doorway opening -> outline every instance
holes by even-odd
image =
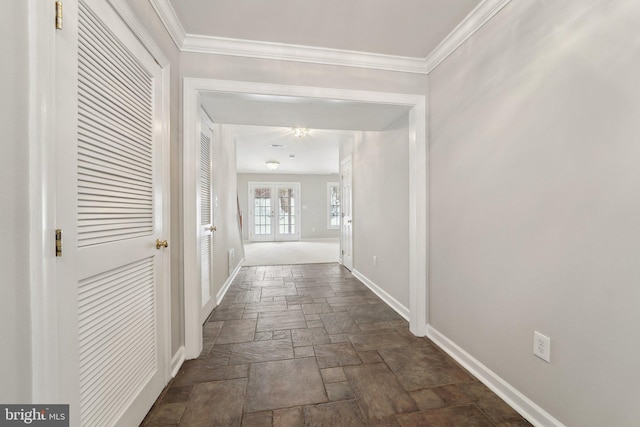
[[[253,125],[291,127],[293,118],[311,110],[316,111],[312,118],[317,121],[332,120],[332,126],[305,124],[305,128],[332,129],[356,131],[351,143],[358,139],[358,129],[367,130],[366,126],[354,126],[357,120],[370,120],[372,115],[365,112],[381,115],[394,110],[406,116],[408,123],[405,144],[408,155],[408,201],[407,218],[401,219],[408,229],[407,278],[408,285],[405,315],[410,320],[411,330],[415,335],[424,336],[426,331],[427,291],[427,168],[426,123],[426,107],[425,96],[389,93],[356,91],[336,89],[186,78],[184,82],[184,124],[192,123],[199,107],[198,96],[215,100],[221,107],[220,115],[212,117],[216,123],[241,124],[225,116],[225,112],[234,111],[237,106],[244,105],[244,110],[255,113]],[[197,357],[202,347],[201,325],[190,314],[190,308],[198,298],[192,287],[196,277],[189,277],[198,268],[189,268],[188,263],[194,261],[187,256],[193,242],[191,238],[189,207],[193,192],[190,188],[193,148],[189,146],[195,138],[194,127],[186,125],[184,129],[184,181],[183,189],[185,213],[184,217],[185,227],[185,352],[187,358]],[[352,245],[355,267],[358,268],[358,243]],[[280,107],[289,109],[290,114],[282,114],[282,109],[275,111],[273,107],[278,101]],[[243,229],[246,228],[246,211],[241,210]],[[355,224],[359,217],[356,211],[352,217]],[[345,109],[351,111],[345,115]]]
[[[267,121],[260,121],[260,125],[231,124],[226,126],[234,136],[239,204],[243,221],[242,238],[244,245],[245,259],[244,266],[339,262],[340,256],[340,179],[339,172],[340,152],[343,141],[353,137],[353,130],[319,128],[332,125],[330,121],[308,121],[310,116],[316,116],[320,114],[317,110],[298,114],[292,118],[288,107],[293,101],[302,106],[307,100],[288,97],[273,97],[266,101],[248,101],[255,113],[245,114],[250,106],[244,105],[236,115],[229,111],[229,107],[224,108],[224,119],[236,123],[264,119],[261,104],[271,104],[270,111],[278,110],[291,124],[304,123],[309,127],[302,130],[289,126],[266,126]],[[221,103],[214,95],[202,95],[203,103],[214,115],[220,115]],[[275,122],[279,125],[287,122]]]

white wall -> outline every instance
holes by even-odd
[[[2,95],[0,103],[0,128],[2,132],[0,147],[0,198],[2,209],[0,225],[2,240],[0,247],[0,280],[2,292],[0,299],[0,392],[0,403],[22,403],[31,401],[31,359],[29,253],[29,229],[28,116],[28,28],[27,14],[28,4],[25,0],[10,0],[3,2],[3,10],[10,18],[1,26],[0,55],[3,59],[0,69],[0,86]]]
[[[243,239],[248,241],[249,221],[248,198],[248,182],[300,182],[301,188],[300,210],[301,214],[301,239],[340,237],[340,229],[327,229],[328,212],[327,201],[327,182],[339,182],[339,175],[325,175],[273,174],[251,174],[243,173],[238,175],[238,191],[240,204],[243,215]]]
[[[184,52],[181,56],[181,65],[180,69],[183,77],[203,78],[307,86],[404,93],[425,94],[427,86],[427,76],[416,74],[366,69],[341,66],[334,66],[284,61],[191,53]]]
[[[402,116],[382,132],[361,132],[357,134],[353,143],[344,143],[341,152],[341,160],[348,155],[352,154],[353,228],[353,251],[354,269],[362,274],[408,309],[409,304],[409,127],[408,113]],[[373,256],[377,256],[377,265],[373,265]]]
[[[636,426],[640,417],[640,336],[640,222],[640,53],[640,1],[570,0],[555,2],[541,1],[513,1],[433,72],[430,77],[430,324],[568,426]],[[534,329],[552,337],[550,365],[532,356],[532,339]]]
[[[214,125],[214,195],[216,202],[214,209],[214,225],[218,228],[214,235],[214,270],[213,274],[214,284],[214,295],[220,291],[229,276],[229,261],[232,271],[244,258],[244,253],[237,212],[237,190],[236,155],[235,142],[228,128],[223,125]],[[230,249],[234,250],[234,260],[229,260],[228,253]]]

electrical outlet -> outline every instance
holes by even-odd
[[[550,362],[550,338],[534,330],[534,346],[533,351],[534,355],[547,362]]]
[[[373,265],[376,266],[377,266],[377,256],[373,256]]]

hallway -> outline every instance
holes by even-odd
[[[169,383],[144,421],[143,426],[350,426],[366,425],[389,426],[526,426],[530,424],[425,338],[414,337],[409,331],[408,324],[338,263],[288,266],[243,267],[220,305],[216,308],[204,329],[204,349],[199,359],[185,362],[177,376]]]

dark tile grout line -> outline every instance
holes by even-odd
[[[285,277],[277,277],[265,276],[267,272],[262,272],[262,279],[250,280],[246,282],[242,280],[238,283],[232,283],[230,289],[244,283],[252,283],[248,287],[248,291],[253,290],[253,283],[259,281],[282,281],[283,284],[291,283],[297,290],[296,283],[296,279],[301,280],[309,280],[310,284],[317,284],[314,277],[305,277],[303,273],[299,276]],[[290,360],[301,359],[295,355],[295,348],[293,338],[293,330],[298,329],[310,329],[308,323],[309,321],[304,313],[304,302],[299,302],[292,304],[284,295],[282,300],[285,304],[285,313],[299,311],[296,309],[290,309],[290,306],[295,306],[299,305],[304,317],[305,328],[292,328],[288,330],[288,339],[292,349],[292,358],[277,360]],[[241,377],[246,379],[244,390],[240,423],[247,415],[258,414],[263,412],[271,414],[271,423],[273,426],[273,417],[275,411],[288,408],[281,408],[265,411],[245,412],[246,400],[249,384],[249,379],[252,369],[255,369],[253,365],[260,362],[247,362],[248,368],[247,377]],[[420,341],[431,347],[448,360],[452,362],[460,369],[466,373],[472,380],[465,382],[470,383],[479,382],[473,375],[426,337],[418,337]],[[343,399],[334,401],[330,400],[325,381],[323,376],[323,392],[326,402],[303,406],[295,405],[289,408],[299,408],[304,412],[304,407],[315,406],[335,403],[357,401],[357,396],[347,399]],[[212,343],[204,356],[201,354],[198,359],[208,357],[215,346],[215,344],[222,330],[222,325],[216,332],[215,336],[207,336],[206,339]],[[329,275],[336,280],[323,283],[338,283],[347,279],[353,279],[365,287],[363,283],[349,274]],[[475,402],[467,396],[472,404],[460,406],[473,406],[487,418],[495,427],[499,423],[495,420]],[[266,312],[258,310],[255,314],[255,316],[247,319],[255,319],[256,323],[253,331],[254,341],[255,343],[255,336],[261,332],[258,329],[258,323],[260,319]],[[372,351],[377,355],[380,360],[375,363],[382,363],[390,372],[394,372],[391,366],[377,348]],[[466,394],[456,385],[460,383],[453,382],[449,384],[439,384],[436,386],[426,387],[423,389],[411,390],[412,392],[435,389],[448,385],[453,386],[463,394]],[[162,402],[174,382],[175,378],[172,378],[169,383],[165,388],[154,405],[154,408]],[[329,368],[321,368],[318,362],[316,351],[316,344],[310,344],[314,351],[314,355],[303,357],[313,359],[319,372]],[[355,348],[348,336],[346,342],[361,360],[359,364],[365,364],[365,362],[360,354]],[[204,325],[209,323],[217,310],[224,304],[224,300],[228,297],[228,293],[222,300],[220,305],[214,309],[205,322]],[[265,301],[262,298],[262,292],[266,287],[260,287],[260,297],[256,304],[267,302],[277,302],[274,297],[270,297],[270,299]],[[404,329],[397,326],[387,328],[405,336]],[[359,324],[354,323],[359,333],[374,332],[379,329],[366,330],[362,330]],[[376,295],[372,293],[377,302],[369,302],[369,304],[382,304],[387,305],[383,300]],[[229,345],[229,355],[233,354],[233,349],[239,344],[235,342],[221,345]],[[256,272],[262,267],[248,267],[242,279],[247,275],[246,272]],[[242,303],[242,309],[236,308],[243,311],[239,320],[246,319],[244,311],[248,303]],[[323,299],[326,304],[326,297],[319,297],[317,298],[312,298],[313,304],[320,303]],[[366,417],[359,405],[358,406],[361,419],[366,421]],[[334,311],[335,307],[330,305],[331,313],[337,313],[342,311]],[[225,374],[223,380],[226,380],[226,370],[230,365],[225,365]],[[343,369],[346,365],[339,364],[336,368]],[[341,333],[337,335],[351,333],[355,333],[356,331]],[[418,408],[416,411],[408,412],[409,413],[422,412]],[[320,318],[325,329],[326,325],[323,319]],[[226,319],[219,322],[223,323],[231,319]],[[185,413],[180,416],[180,422]],[[329,343],[335,343],[332,339]],[[386,327],[380,330],[387,330]],[[232,302],[229,306],[234,306]],[[413,346],[413,342],[408,345]],[[401,414],[397,414],[391,417],[393,417]],[[292,279],[288,281],[285,279]],[[190,394],[194,391],[192,389]],[[269,332],[275,332],[278,330]]]

